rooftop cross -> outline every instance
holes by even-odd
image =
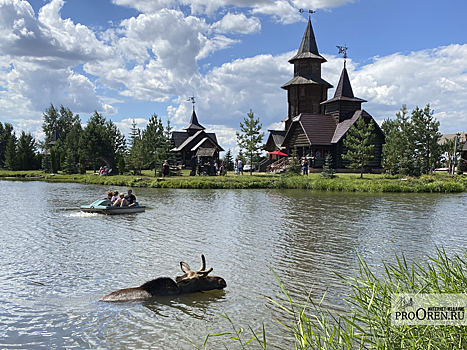
[[[344,46],[336,46],[339,50],[339,54],[343,54],[344,62],[344,68],[346,67],[347,51],[348,47],[346,47],[346,43]]]

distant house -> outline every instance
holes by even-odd
[[[439,144],[443,144],[446,140],[450,140],[454,139],[459,133],[459,137],[457,147],[457,151],[460,152],[460,156],[463,161],[463,170],[465,171],[467,159],[467,133],[465,132],[461,132],[457,133],[453,133],[443,134],[442,135],[439,141]]]
[[[186,131],[176,131],[172,132],[172,137],[174,148],[170,151],[179,153],[182,163],[182,165],[187,166],[191,165],[192,159],[196,158],[197,163],[202,163],[219,160],[219,153],[225,150],[218,144],[216,134],[206,132],[204,128],[198,121],[194,108],[189,124],[182,129]]]
[[[324,156],[328,154],[332,156],[333,168],[343,168],[349,165],[349,161],[344,160],[341,156],[348,151],[343,142],[350,128],[362,117],[366,123],[374,122],[374,141],[375,148],[373,160],[367,165],[372,168],[381,168],[381,160],[382,146],[384,142],[384,134],[371,115],[361,108],[361,104],[367,101],[354,96],[345,64],[333,98],[327,100],[327,90],[333,86],[321,77],[321,65],[327,60],[319,54],[311,22],[309,19],[298,53],[288,61],[294,65],[294,77],[281,87],[287,91],[288,107],[288,115],[283,121],[285,125],[285,130],[269,130],[270,133],[264,149],[269,152],[280,151],[290,155],[294,152],[299,157],[307,156],[313,159],[312,166],[319,168],[324,165]]]

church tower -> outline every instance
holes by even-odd
[[[328,114],[334,116],[338,123],[351,118],[356,110],[361,110],[361,104],[368,101],[358,98],[354,97],[353,91],[350,82],[349,78],[344,61],[344,67],[341,74],[340,79],[333,98],[329,100],[322,103],[321,105],[325,107],[325,114]]]
[[[288,61],[294,65],[294,78],[281,87],[287,91],[288,101],[288,114],[285,120],[285,130],[288,130],[293,120],[293,118],[301,113],[318,114],[324,114],[324,107],[320,104],[327,100],[327,90],[333,86],[321,78],[321,64],[327,61],[319,54],[311,22],[311,19],[309,19],[298,53]]]

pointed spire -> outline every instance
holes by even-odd
[[[354,96],[347,70],[344,63],[344,67],[341,74],[340,79],[338,84],[333,98],[322,103],[323,104],[327,104],[335,101],[342,100],[360,102],[368,102],[365,100],[361,99]]]
[[[203,130],[205,129],[203,126],[199,124],[195,111],[194,112],[194,109],[191,117],[190,122],[187,126],[182,129],[184,130]]]
[[[354,98],[353,90],[352,89],[346,67],[345,66],[345,61],[344,63],[344,67],[342,71],[338,85],[335,92],[334,98],[346,97],[350,98]]]
[[[317,58],[325,62],[326,61],[319,53],[313,29],[310,17],[304,34],[302,40],[300,47],[297,54],[293,58],[288,61],[292,63],[296,60],[302,58]]]

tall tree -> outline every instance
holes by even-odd
[[[264,135],[261,131],[262,126],[259,119],[254,119],[254,114],[252,110],[250,110],[243,122],[240,122],[240,133],[236,132],[237,139],[237,143],[239,147],[245,150],[245,155],[249,162],[250,166],[250,176],[252,173],[254,164],[259,162],[260,155],[262,147],[262,142]]]
[[[36,162],[36,151],[35,140],[33,136],[28,132],[22,131],[18,140],[17,151],[17,155],[19,159],[20,163],[20,170],[26,170],[37,169],[38,165]]]
[[[231,149],[228,149],[228,150],[225,155],[223,159],[226,163],[226,170],[231,171],[235,170],[234,169],[234,161]]]
[[[428,174],[434,169],[434,164],[440,159],[441,151],[439,143],[441,136],[439,129],[440,124],[433,115],[435,113],[430,108],[428,103],[423,110],[417,107],[412,112],[412,121],[414,133],[414,142],[416,149],[417,158],[420,160],[422,172]]]
[[[13,133],[10,138],[7,144],[5,152],[5,164],[8,169],[14,171],[20,170],[20,163],[17,150],[17,140],[15,134]]]
[[[134,175],[140,175],[143,167],[146,157],[144,144],[141,131],[138,127],[135,132],[134,129],[131,134],[131,146],[128,157],[128,162],[130,167],[133,171]]]
[[[0,121],[0,167],[6,166],[5,165],[5,154],[7,146],[8,143],[13,134],[13,128],[12,124],[8,123],[6,123],[3,125]]]
[[[80,149],[85,156],[92,161],[95,172],[97,168],[97,158],[102,157],[108,157],[112,152],[112,144],[107,130],[105,117],[101,114],[95,111],[88,121],[87,125],[83,130],[80,140]]]
[[[106,124],[107,131],[109,139],[111,143],[111,154],[108,156],[111,157],[116,161],[121,157],[125,156],[127,149],[125,136],[121,132],[117,126],[111,121],[109,120]]]
[[[344,144],[348,149],[347,153],[342,155],[342,158],[351,162],[351,164],[347,167],[354,169],[360,169],[362,179],[363,175],[363,171],[365,166],[373,159],[375,146],[372,144],[374,137],[373,133],[374,129],[373,121],[366,123],[363,117],[360,117],[354,125],[350,128],[344,141]]]
[[[164,128],[162,121],[156,114],[153,114],[149,120],[148,124],[142,135],[144,147],[146,148],[146,154],[148,155],[149,161],[154,168],[156,175],[158,171],[162,169],[162,165],[164,161],[166,141],[165,137]]]
[[[75,122],[70,130],[67,135],[65,141],[65,146],[66,148],[65,155],[70,158],[69,153],[71,152],[73,158],[75,163],[79,162],[79,148],[80,144],[79,143],[83,130],[81,125],[81,121],[78,119],[79,120]]]
[[[43,121],[42,128],[45,134],[45,142],[47,147],[49,143],[54,138],[55,131],[59,132],[59,120],[60,116],[59,111],[53,106],[52,102],[49,107],[45,111],[43,114]]]

